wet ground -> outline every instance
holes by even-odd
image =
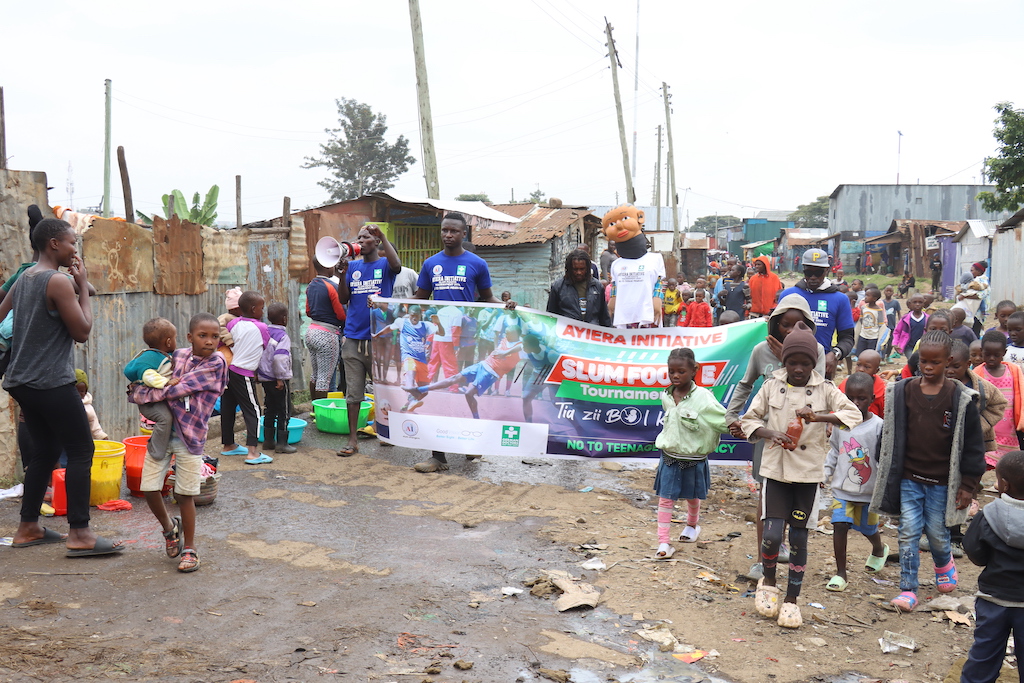
[[[786,664],[780,649],[792,650],[794,636],[829,635],[820,624],[794,635],[739,616],[748,601],[693,579],[702,563],[746,565],[748,532],[740,514],[741,543],[720,557],[727,545],[711,543],[709,549],[690,548],[699,564],[644,565],[644,549],[653,530],[649,473],[643,463],[628,463],[620,473],[590,461],[450,456],[451,472],[423,475],[410,469],[428,453],[382,446],[374,439],[360,441],[361,454],[346,459],[334,456],[344,438],[308,430],[297,454],[277,456],[272,465],[246,466],[239,457],[223,457],[217,502],[200,510],[197,535],[202,568],[194,574],[180,574],[164,553],[157,525],[140,498],[130,512],[94,512],[93,526],[105,536],[126,540],[130,548],[119,557],[66,559],[60,544],[23,549],[0,547],[0,681],[128,680],[133,681],[270,681],[492,682],[570,680],[574,683],[680,681],[830,681],[856,683],[863,678],[827,661]],[[510,593],[549,570],[562,570],[605,591],[598,607],[557,612],[553,599]],[[698,647],[722,649],[694,665],[682,662],[635,635],[638,628],[657,625],[671,613],[673,631]],[[595,538],[624,560],[604,572],[585,570],[580,545]],[[758,665],[739,676],[722,675],[738,656],[756,659],[751,627],[760,647],[779,648],[783,664]],[[705,523],[710,539],[729,531],[739,508],[726,507]],[[11,535],[21,501],[0,501],[0,535]],[[51,525],[66,531],[66,519],[56,518]],[[220,450],[212,437],[208,454]]]
[[[50,680],[283,681],[287,680],[482,681],[543,680],[539,668],[570,671],[574,682],[602,681],[637,672],[642,651],[621,635],[635,624],[601,607],[557,613],[552,602],[529,595],[503,596],[502,587],[519,588],[543,569],[565,569],[578,576],[580,556],[538,534],[545,517],[516,515],[505,521],[453,521],[430,514],[441,488],[467,506],[516,505],[516,499],[502,496],[506,484],[541,484],[573,491],[586,486],[627,489],[594,463],[548,460],[533,466],[509,458],[469,462],[453,456],[453,473],[421,476],[408,467],[427,455],[363,440],[363,454],[345,460],[332,455],[341,438],[310,432],[296,455],[279,456],[272,466],[247,467],[237,458],[223,458],[217,501],[199,512],[197,543],[203,567],[194,574],[180,574],[164,555],[157,525],[140,498],[130,512],[94,511],[93,525],[102,535],[125,540],[130,548],[119,557],[65,559],[62,545],[0,549],[5,574],[0,582],[0,680]],[[20,501],[0,501],[3,536],[12,534]],[[671,669],[685,680],[701,680],[697,670],[672,660]],[[574,656],[578,644],[593,644],[604,659]],[[66,531],[66,520],[56,517],[51,526]],[[416,501],[418,487],[433,494]]]

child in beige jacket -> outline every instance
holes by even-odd
[[[824,477],[824,462],[829,450],[825,423],[841,427],[854,427],[862,421],[861,412],[832,382],[824,379],[815,369],[818,346],[810,327],[799,321],[785,340],[782,353],[783,367],[764,383],[740,421],[740,429],[749,441],[764,439],[766,443],[759,472],[764,481],[761,515],[764,526],[761,550],[764,578],[759,581],[755,597],[755,607],[762,616],[777,619],[780,626],[797,629],[803,622],[797,603],[806,567],[808,528],[814,522],[819,486]],[[779,605],[780,592],[776,585],[776,566],[785,524],[789,525],[790,563],[787,592],[783,605]]]

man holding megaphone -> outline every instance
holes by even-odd
[[[396,276],[403,268],[397,252],[378,225],[366,224],[358,232],[355,249],[343,249],[337,269],[340,277],[339,300],[347,309],[341,355],[345,373],[347,414],[349,430],[348,444],[336,454],[346,458],[358,452],[357,423],[360,405],[364,397],[367,377],[372,377],[371,332],[371,296],[391,297]],[[361,259],[349,261],[347,252],[361,255]]]

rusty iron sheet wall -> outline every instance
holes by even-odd
[[[169,222],[155,215],[153,224],[155,291],[162,295],[201,294],[207,290],[207,283],[204,277],[204,253],[201,226],[182,220],[175,214]]]
[[[250,230],[245,229],[220,230],[204,226],[202,230],[203,240],[203,253],[205,277],[210,284],[239,285],[243,286],[247,285],[248,267],[247,256]]]
[[[28,228],[27,207],[32,204],[39,205],[44,217],[52,217],[52,212],[47,203],[47,185],[46,174],[41,172],[6,170],[0,169],[0,246],[0,282],[4,281],[16,271],[20,264],[29,260],[31,256],[31,249],[28,238]]]
[[[99,294],[123,292],[146,292],[154,290],[153,231],[135,224],[96,218],[81,236],[83,259],[91,282]]]

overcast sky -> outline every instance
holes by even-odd
[[[634,99],[636,4],[634,0],[511,0],[502,3],[461,0],[421,0],[442,199],[482,191],[499,203],[540,190],[569,204],[611,204],[626,197],[602,17],[611,21],[625,71],[620,71],[627,133],[631,146],[636,100],[638,143],[635,184],[639,204],[652,203],[657,124],[665,122],[660,82],[670,84],[678,193],[691,220],[713,213],[753,216],[759,209],[792,209],[845,183],[894,183],[897,175],[897,131],[902,131],[901,183],[980,183],[981,160],[994,152],[992,105],[1005,99],[1024,107],[1024,82],[1016,74],[1024,49],[1024,4],[1018,0],[809,2],[709,2],[640,0],[639,96]],[[407,1],[206,1],[165,4],[130,2],[4,2],[4,54],[0,74],[5,96],[9,166],[48,173],[51,204],[68,205],[68,167],[72,166],[75,209],[99,204],[102,196],[104,79],[113,80],[113,146],[125,146],[136,208],[156,212],[160,195],[176,187],[186,193],[221,186],[220,220],[234,220],[234,175],[243,177],[243,218],[246,222],[280,215],[283,195],[297,208],[326,204],[322,169],[301,169],[337,121],[335,98],[354,98],[387,115],[390,138],[405,135],[420,160],[414,64]],[[426,197],[421,163],[400,178],[393,192]],[[112,209],[124,214],[116,157],[112,161]]]

